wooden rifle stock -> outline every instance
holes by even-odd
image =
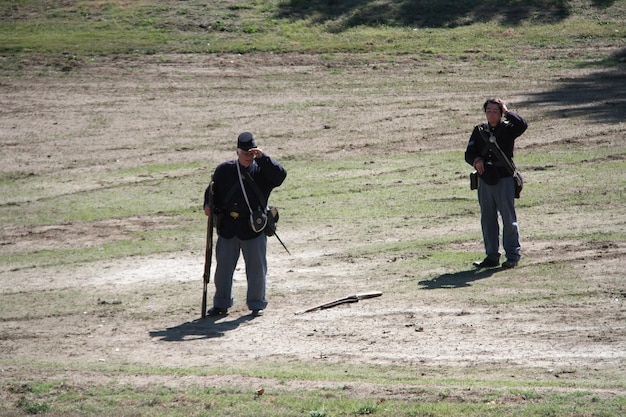
[[[207,311],[207,297],[208,285],[210,281],[211,265],[212,260],[213,244],[214,213],[213,190],[213,181],[210,182],[209,189],[209,207],[212,215],[207,216],[207,230],[205,254],[205,258],[203,280],[203,289],[201,310],[201,317],[205,319]]]

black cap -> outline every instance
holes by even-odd
[[[238,137],[237,148],[240,149],[247,151],[253,148],[257,148],[253,135],[249,132],[242,132]]]

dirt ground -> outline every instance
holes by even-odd
[[[468,264],[455,271],[437,269],[395,276],[393,258],[367,256],[349,260],[345,255],[360,237],[358,228],[317,229],[313,227],[283,225],[279,233],[294,254],[290,257],[275,240],[269,246],[268,309],[263,317],[251,318],[245,307],[245,275],[240,267],[235,280],[236,304],[225,318],[199,320],[199,310],[203,254],[203,218],[198,214],[198,234],[188,251],[55,267],[0,265],[0,293],[33,302],[28,314],[2,306],[0,322],[0,379],[58,378],[100,385],[108,380],[143,384],[147,383],[298,387],[299,382],[282,383],[237,375],[205,378],[175,375],[143,377],[82,369],[80,364],[127,366],[136,364],[175,368],[224,366],[231,369],[261,361],[281,364],[376,364],[406,366],[425,376],[468,375],[550,380],[606,382],[606,395],[622,394],[626,372],[626,284],[624,280],[626,247],[621,241],[595,243],[574,239],[555,242],[524,235],[524,262],[515,270],[472,271]],[[328,62],[317,56],[223,56],[204,57],[151,57],[141,60],[79,61],[63,71],[56,62],[0,80],[2,169],[5,178],[42,177],[42,184],[26,202],[0,196],[3,207],[33,203],[46,196],[88,192],[111,184],[98,183],[98,173],[161,161],[166,162],[207,160],[207,167],[232,156],[231,141],[242,125],[273,139],[265,146],[279,159],[306,151],[325,158],[338,158],[348,149],[369,156],[390,150],[463,149],[470,127],[479,120],[476,103],[481,103],[485,93],[470,80],[456,91],[447,84],[472,68],[454,64],[433,65],[408,58],[392,63],[354,62],[347,58]],[[0,250],[6,254],[35,249],[92,247],[126,237],[136,229],[177,227],[164,216],[141,216],[105,221],[20,227],[3,218],[0,240]],[[610,120],[599,129],[573,118],[577,132],[548,124],[547,110],[566,111],[555,102],[550,109],[528,109],[538,127],[520,146],[529,149],[584,137],[586,145],[612,140],[623,148],[625,126]],[[530,268],[566,262],[571,264],[580,280],[570,288],[556,288],[524,273]],[[351,293],[380,290],[384,296],[298,316],[295,311]],[[531,87],[536,93],[562,80],[591,75],[589,68],[541,75]],[[604,219],[583,219],[572,213],[556,218],[554,223],[604,231]],[[424,230],[393,230],[396,241],[448,233],[449,226],[443,223]],[[537,297],[537,301],[499,306],[485,301],[490,296]],[[531,93],[503,84],[496,87],[518,104]],[[618,232],[625,229],[624,207],[615,207],[611,221]],[[448,107],[458,122],[443,127],[436,119]],[[382,388],[362,384],[354,395],[379,395]],[[411,396],[407,386],[384,389],[387,396]],[[459,244],[463,251],[482,253],[480,240]],[[570,294],[581,290],[579,303],[561,302],[561,292]],[[378,90],[383,80],[400,83],[386,95]],[[401,80],[413,78],[420,86],[403,92]],[[508,283],[522,280],[527,286],[523,292]],[[53,184],[44,179],[50,176],[67,180]],[[341,95],[349,94],[346,105],[340,104]],[[60,306],[83,305],[85,311]],[[318,382],[319,386],[333,386],[333,382]],[[310,100],[305,109],[295,105]],[[216,142],[207,147],[208,135]],[[539,131],[550,131],[549,140]],[[36,366],[38,362],[60,366]]]

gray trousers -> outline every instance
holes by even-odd
[[[214,282],[216,290],[213,301],[216,308],[230,308],[234,302],[232,294],[233,275],[241,252],[244,258],[247,281],[247,293],[246,302],[249,310],[261,310],[267,307],[266,294],[266,285],[267,263],[266,255],[267,243],[267,237],[262,234],[256,238],[248,240],[241,240],[236,237],[229,239],[218,236],[216,247],[216,268]]]
[[[512,260],[519,260],[521,256],[521,247],[519,237],[519,228],[516,216],[514,195],[515,197],[515,186],[513,177],[501,178],[497,185],[489,185],[480,180],[478,191],[478,197],[481,213],[481,224],[485,251],[487,259],[499,262],[500,257],[499,246],[499,225],[498,212],[502,218],[503,231],[502,240],[504,250],[507,259]]]

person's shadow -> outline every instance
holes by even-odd
[[[208,317],[204,319],[198,319],[161,330],[154,330],[149,332],[151,337],[157,337],[162,341],[177,342],[204,339],[209,339],[224,336],[225,333],[236,329],[243,323],[253,320],[255,318],[250,315],[245,315],[232,320],[226,320],[229,316],[213,317]]]
[[[470,270],[461,271],[454,273],[449,273],[443,274],[430,280],[424,280],[419,282],[421,289],[427,290],[440,289],[451,289],[462,288],[471,286],[471,282],[490,277],[495,273],[504,269],[500,267],[498,268],[478,269],[474,268]]]

